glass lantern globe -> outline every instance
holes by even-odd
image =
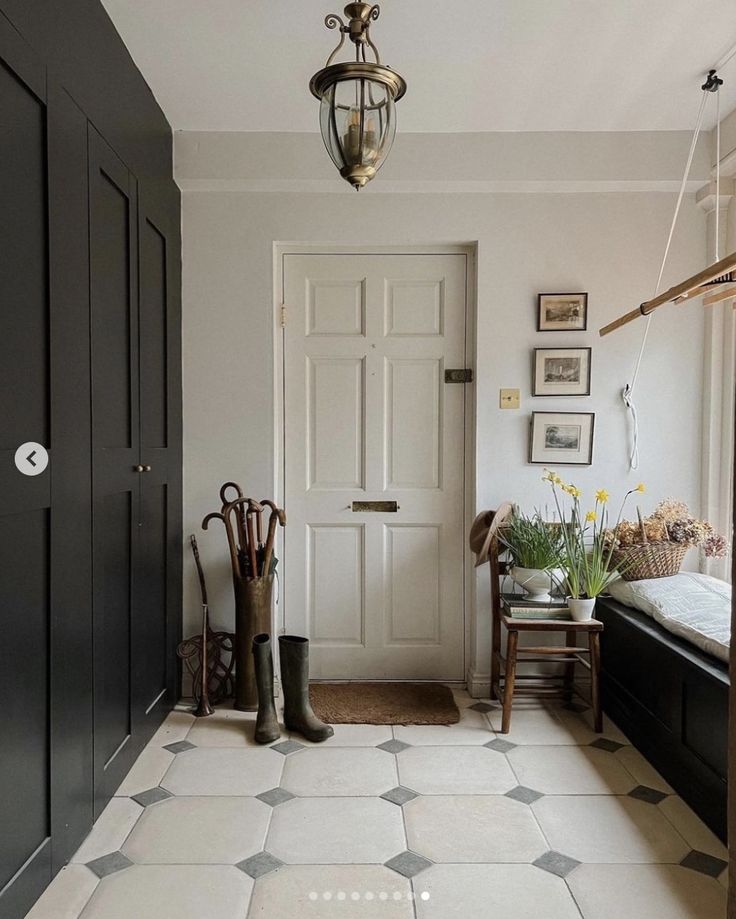
[[[320,118],[320,129],[327,151],[343,177],[357,190],[365,186],[375,175],[390,152],[396,133],[396,121],[394,91],[390,85],[364,76],[352,79],[343,79],[328,85],[321,95]]]

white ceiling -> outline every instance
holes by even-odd
[[[679,130],[693,127],[702,75],[736,40],[734,0],[482,0],[385,0],[372,33],[384,60],[406,78],[409,89],[399,105],[399,129],[408,132],[563,131]],[[317,103],[308,92],[307,81],[324,63],[337,38],[323,26],[324,14],[342,9],[331,0],[101,0],[175,130],[208,131],[317,131]],[[721,103],[724,114],[736,107],[736,58],[721,71],[726,81]],[[707,126],[714,124],[712,104]]]

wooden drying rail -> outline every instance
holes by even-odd
[[[637,308],[627,313],[600,329],[599,336],[605,336],[641,316],[649,315],[657,308],[669,302],[678,303],[706,294],[703,305],[708,306],[736,296],[736,278],[732,274],[736,268],[736,253],[732,253],[705,269],[650,300],[643,303]]]

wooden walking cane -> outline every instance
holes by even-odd
[[[203,614],[202,623],[201,666],[201,685],[198,703],[194,713],[197,718],[211,715],[214,711],[209,702],[208,685],[208,659],[209,617],[208,603],[205,579],[199,555],[196,537],[192,534],[189,538],[197,570],[199,580]]]

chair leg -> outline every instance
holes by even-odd
[[[511,716],[517,661],[518,631],[509,631],[508,636],[504,688],[504,694],[502,720],[502,728],[501,733],[507,734],[510,730]]]
[[[500,652],[501,632],[500,623],[494,614],[492,625],[491,673],[490,699],[494,700],[499,698],[500,676]]]
[[[589,632],[590,667],[591,681],[591,697],[594,720],[594,731],[599,734],[603,730],[599,680],[600,674],[600,644],[598,632]]]
[[[569,663],[564,664],[565,672],[564,687],[565,693],[564,697],[567,702],[572,701],[576,662],[573,658]],[[566,633],[566,646],[573,647],[577,646],[577,634],[571,631]]]

